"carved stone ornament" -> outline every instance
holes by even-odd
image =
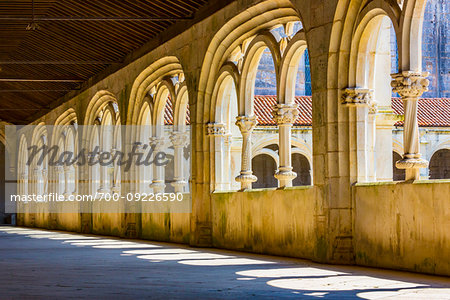
[[[236,124],[239,128],[241,132],[242,135],[244,135],[252,132],[255,127],[256,127],[257,123],[256,116],[239,116],[235,119],[237,119]]]
[[[403,71],[403,72],[391,75],[392,77],[391,85],[394,92],[398,93],[402,98],[407,98],[416,99],[428,90],[429,80],[425,78],[430,74],[427,72],[421,72]]]
[[[299,114],[299,112],[297,108],[297,104],[293,103],[291,104],[278,104],[273,107],[272,115],[273,115],[275,121],[278,125],[289,124],[293,124],[297,118]]]
[[[373,95],[373,91],[369,89],[359,88],[347,88],[343,91],[341,102],[342,100],[342,104],[349,106],[365,106],[365,105],[369,106],[369,107],[374,105]]]
[[[218,136],[225,135],[226,131],[225,130],[225,125],[221,123],[211,123],[207,124],[207,135],[210,136]]]

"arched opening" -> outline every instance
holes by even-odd
[[[431,158],[429,165],[429,173],[430,179],[450,179],[450,149],[443,149],[436,151]]]
[[[392,153],[393,160],[392,158],[392,165],[393,181],[401,181],[405,180],[405,170],[403,169],[398,169],[396,166],[396,162],[402,158],[401,155],[394,151]]]
[[[149,97],[146,97],[141,109],[137,123],[139,127],[135,129],[137,129],[137,140],[139,143],[139,152],[142,154],[143,160],[149,155],[150,149],[149,145],[150,139],[152,135],[152,114]],[[135,186],[136,190],[141,193],[150,193],[151,191],[150,185],[152,181],[153,174],[153,170],[152,166],[146,166],[145,164],[141,164],[136,166],[137,170]]]
[[[215,190],[239,190],[239,183],[234,180],[239,175],[241,163],[242,136],[239,129],[235,124],[238,113],[238,102],[237,97],[236,82],[232,75],[237,75],[234,65],[229,64],[224,69],[218,79],[214,92],[216,98],[215,117],[215,124],[211,125],[209,134],[214,138],[215,148]]]
[[[348,107],[350,119],[354,127],[355,134],[350,143],[354,145],[350,155],[351,165],[356,166],[352,171],[355,181],[366,182],[392,180],[393,176],[391,168],[383,162],[392,160],[392,129],[397,119],[393,112],[391,102],[392,93],[391,86],[391,73],[397,71],[397,51],[394,27],[390,18],[381,10],[376,9],[368,12],[362,18],[354,34],[350,59],[348,88],[344,91],[343,104]]]
[[[252,169],[254,173],[258,180],[252,184],[252,188],[270,188],[277,187],[278,183],[276,179],[273,175],[275,174],[277,167],[275,160],[269,155],[265,154],[260,154],[255,156],[252,160]]]
[[[300,186],[311,185],[311,169],[310,164],[308,160],[304,155],[297,153],[293,153],[292,158],[293,167],[293,171],[297,173],[297,177],[293,180],[293,186]]]

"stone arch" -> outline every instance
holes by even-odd
[[[236,99],[236,106],[237,106],[239,94],[237,91],[239,90],[240,78],[240,74],[238,69],[236,65],[230,62],[226,62],[221,68],[215,81],[216,83],[212,94],[213,104],[210,109],[211,113],[210,118],[216,122],[216,123],[220,123],[230,127],[228,123],[231,117],[225,115],[230,113],[229,110],[230,103],[225,103],[224,99],[230,99],[233,95]],[[230,128],[225,128],[229,131],[230,131]],[[234,89],[234,95],[232,93]]]
[[[183,83],[179,84],[178,90],[176,96],[174,103],[174,131],[184,132],[186,128],[186,120],[187,120],[186,116],[188,112],[189,108],[189,101],[187,85],[184,81]]]
[[[31,175],[33,188],[31,190],[32,193],[42,195],[46,193],[48,189],[48,156],[45,156],[41,163],[39,160],[40,158],[39,152],[37,152],[33,159],[31,163],[31,169],[32,173]],[[38,151],[42,146],[49,146],[49,141],[47,129],[44,123],[40,122],[33,130],[31,142],[31,146],[36,146]]]
[[[277,152],[271,149],[267,148],[261,148],[256,151],[252,152],[252,159],[259,155],[264,154],[269,156],[272,157],[276,164],[276,167],[278,167],[279,163],[279,157]]]
[[[278,183],[276,179],[272,176],[275,174],[277,165],[275,158],[271,155],[262,151],[261,153],[257,155],[252,158],[252,169],[254,170],[258,180],[252,184],[252,188],[274,188],[278,187]]]
[[[257,69],[262,55],[265,48],[268,48],[272,56],[275,68],[276,77],[276,81],[279,82],[279,67],[281,59],[281,54],[278,42],[272,33],[268,31],[263,31],[254,38],[250,43],[245,53],[240,79],[238,103],[239,111],[239,115],[245,115],[249,116],[253,115],[254,92]]]
[[[264,29],[269,29],[276,25],[291,22],[299,21],[300,17],[289,1],[265,1],[247,9],[246,11],[234,17],[221,28],[212,39],[204,58],[200,75],[199,85],[198,102],[204,104],[198,106],[199,111],[196,114],[196,123],[204,123],[203,117],[205,113],[203,109],[211,107],[212,97],[211,97],[217,75],[219,72],[220,68],[234,50],[242,45],[245,40],[253,36],[258,32]]]
[[[399,60],[400,69],[403,71],[410,71],[420,72],[422,69],[422,31],[423,19],[427,0],[404,0],[402,12],[400,19],[401,34],[398,39],[399,41]]]
[[[132,125],[136,124],[135,122],[138,118],[142,104],[145,99],[152,90],[156,90],[156,87],[163,77],[171,76],[182,73],[182,67],[177,57],[173,56],[166,56],[166,57],[159,59],[143,70],[134,81],[131,91],[128,103],[127,120],[127,125]],[[174,101],[175,97],[171,99]]]
[[[297,186],[310,185],[312,184],[312,174],[311,176],[312,166],[307,156],[300,152],[293,151],[292,158],[293,171],[297,173],[297,177],[293,180],[293,186]]]
[[[298,31],[292,39],[288,44],[284,52],[282,60],[280,66],[280,70],[278,98],[278,103],[288,104],[292,104],[294,100],[295,96],[295,82],[298,70],[298,66],[301,58],[303,54],[307,47],[305,34],[303,30]]]
[[[434,152],[430,160],[429,169],[430,179],[450,179],[450,147],[448,148],[444,148]]]
[[[164,121],[164,114],[167,102],[170,101],[170,106],[171,104],[173,108],[176,100],[176,96],[174,80],[171,78],[165,78],[158,84],[154,98],[153,109],[153,130],[154,136],[159,137],[163,135]]]

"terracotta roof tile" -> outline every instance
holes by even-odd
[[[450,127],[450,98],[423,98],[418,100],[418,122],[419,126],[424,127]],[[392,98],[392,106],[394,113],[402,116],[404,112],[403,107],[403,103],[400,98]],[[403,121],[395,123],[395,126],[403,126]]]
[[[419,126],[424,127],[450,127],[450,98],[425,98],[419,99],[418,106],[418,118]],[[273,121],[272,113],[273,107],[277,102],[276,96],[255,96],[254,108],[258,123],[258,126],[276,126],[274,119]],[[312,96],[295,96],[295,101],[298,105],[299,115],[294,124],[296,126],[312,126]],[[173,125],[173,111],[171,101],[167,101],[164,117],[166,125]],[[403,104],[400,98],[392,98],[392,108],[395,114],[403,115]],[[186,120],[186,124],[190,123],[189,109]],[[403,122],[402,121],[395,123],[395,126],[403,126]]]

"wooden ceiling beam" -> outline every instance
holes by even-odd
[[[30,17],[5,16],[4,16],[0,16],[0,21],[25,21],[30,22],[35,21],[33,22],[50,21],[75,21],[98,22],[120,21],[124,21],[128,22],[131,21],[135,22],[164,21],[169,21],[190,20],[194,18],[192,16],[180,17],[73,17],[69,16],[57,17],[36,17],[33,19]]]
[[[83,65],[91,65],[96,64],[100,65],[113,64],[119,64],[123,62],[119,61],[59,61],[55,60],[57,61],[0,61],[0,65],[24,65],[28,64],[33,65],[78,65],[76,64]]]
[[[74,83],[80,83],[85,81],[86,80],[78,79],[34,79],[14,78],[0,78],[0,82],[55,82]]]

